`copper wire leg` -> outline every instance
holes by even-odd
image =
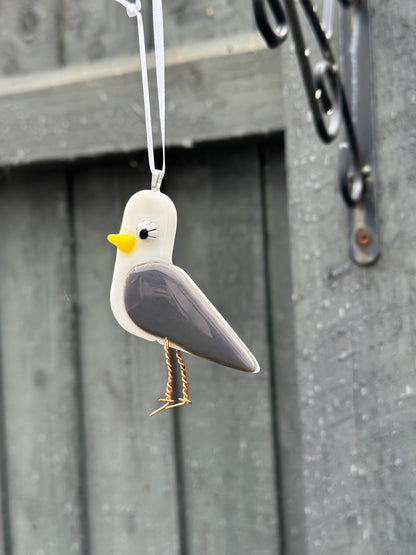
[[[176,350],[176,357],[181,370],[182,388],[182,393],[183,397],[178,399],[181,402],[174,404],[166,408],[172,408],[181,406],[187,404],[192,404],[188,396],[188,383],[186,375],[185,366],[179,350]]]
[[[153,416],[159,412],[169,407],[170,404],[175,402],[172,398],[173,386],[172,387],[173,381],[173,372],[172,365],[170,359],[169,346],[169,342],[168,338],[165,338],[164,347],[166,365],[168,370],[168,378],[166,386],[165,397],[164,399],[158,399],[165,404],[153,412],[148,416]]]

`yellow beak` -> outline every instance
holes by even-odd
[[[115,245],[118,249],[125,253],[129,253],[133,250],[136,240],[134,236],[123,234],[111,234],[107,236],[107,240],[111,243]]]

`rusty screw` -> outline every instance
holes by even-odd
[[[371,232],[364,228],[359,228],[356,232],[355,237],[356,243],[361,247],[367,247],[371,242],[372,241],[372,237]]]

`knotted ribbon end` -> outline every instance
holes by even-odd
[[[127,0],[114,0],[124,6],[126,9],[128,17],[131,18],[137,17],[140,13],[141,9],[141,2],[140,0],[136,0],[135,3],[131,2]]]

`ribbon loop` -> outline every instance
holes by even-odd
[[[136,0],[135,3],[126,0],[114,0],[125,7],[129,18],[136,18],[137,22],[139,47],[141,66],[145,116],[146,132],[149,164],[152,175],[156,177],[157,186],[159,190],[161,182],[165,173],[165,70],[163,17],[162,0],[152,0],[155,61],[156,67],[157,97],[158,101],[163,162],[161,170],[155,168],[154,157],[153,135],[148,77],[146,54],[146,44],[145,40],[143,20],[141,12],[141,0]]]

